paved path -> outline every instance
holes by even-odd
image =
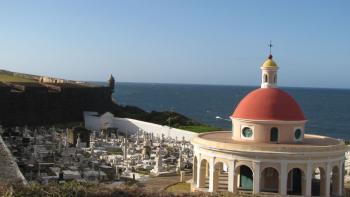
[[[0,137],[0,185],[15,184],[27,184],[26,180],[25,179],[19,169],[12,155],[3,140],[1,136]]]

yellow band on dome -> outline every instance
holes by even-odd
[[[278,67],[278,66],[272,59],[268,59],[263,63],[262,67]]]

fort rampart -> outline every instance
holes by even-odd
[[[110,87],[106,86],[96,86],[89,84],[67,83],[26,83],[14,82],[8,83],[4,82],[0,82],[0,125],[7,126],[34,125],[43,125],[57,123],[73,122],[78,121],[83,121],[83,111],[95,111],[104,112],[113,105],[111,98],[112,91]]]

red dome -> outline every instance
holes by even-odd
[[[295,121],[306,120],[302,110],[296,101],[289,94],[282,90],[277,88],[260,88],[251,92],[246,96],[242,99],[236,108],[232,116],[234,118],[250,119],[257,120],[272,120]]]

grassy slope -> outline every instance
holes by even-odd
[[[172,192],[176,193],[181,192],[190,192],[191,188],[190,184],[188,183],[180,183],[182,182],[169,186],[168,188],[166,188],[167,193],[168,192]]]
[[[21,76],[13,75],[12,73],[0,71],[0,81],[7,82],[37,82],[36,80],[27,78]]]
[[[208,132],[215,131],[220,131],[223,129],[215,127],[209,125],[201,124],[200,125],[196,125],[182,126],[178,126],[179,130],[180,129],[191,131],[198,133]]]

